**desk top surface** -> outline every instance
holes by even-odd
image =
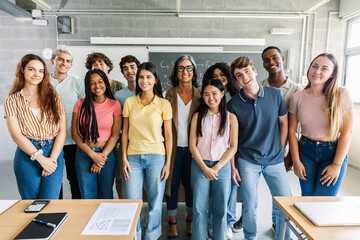
[[[128,202],[135,202],[139,203],[129,235],[125,236],[101,236],[101,239],[107,240],[114,239],[120,240],[133,239],[135,232],[137,221],[139,217],[142,205],[142,200],[133,200],[115,199],[111,200],[103,199],[99,199],[95,200],[53,200],[39,213],[68,212],[68,217],[51,238],[52,240],[61,239],[99,239],[100,236],[80,235],[87,223],[95,212],[100,203],[105,202],[117,203]],[[21,200],[0,215],[0,231],[2,239],[13,239],[38,213],[24,213],[24,209],[34,201],[32,200]]]
[[[356,202],[360,203],[360,197],[274,197],[274,200],[276,203],[285,213],[301,230],[310,240],[345,240],[360,239],[360,226],[350,226],[328,227],[322,227],[316,226],[301,213],[293,204],[295,202],[316,202],[333,201]]]

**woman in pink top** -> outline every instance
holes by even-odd
[[[83,199],[113,199],[113,191],[112,191],[115,167],[115,158],[114,147],[120,135],[121,121],[121,107],[118,101],[115,100],[111,92],[109,82],[107,76],[103,71],[94,69],[88,72],[85,77],[85,91],[86,95],[84,99],[79,99],[74,106],[72,121],[72,137],[78,146],[75,161],[80,191]]]
[[[213,239],[226,239],[227,220],[226,219],[228,196],[229,198],[231,169],[229,161],[235,154],[237,150],[238,136],[238,123],[237,118],[226,110],[226,103],[224,87],[220,80],[211,79],[203,82],[202,91],[202,97],[198,113],[194,114],[191,124],[189,148],[192,154],[193,158],[191,169],[191,184],[193,192],[193,213],[194,215],[192,237],[197,240],[207,239],[208,211],[210,207],[213,211]],[[211,193],[212,200],[209,207],[209,199]]]
[[[353,126],[353,106],[348,92],[344,87],[339,87],[338,70],[338,65],[335,57],[331,54],[323,53],[316,57],[311,63],[307,73],[308,83],[304,90],[293,94],[290,100],[289,111],[289,136],[288,136],[294,167],[295,174],[299,177],[303,196],[336,196],[339,190],[347,168],[347,152],[350,144]],[[302,136],[298,142],[296,135],[297,127],[300,122]]]

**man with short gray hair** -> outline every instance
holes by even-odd
[[[84,82],[73,76],[68,75],[68,71],[71,69],[73,60],[73,52],[66,45],[59,45],[54,51],[50,60],[53,65],[53,71],[50,77],[50,81],[56,91],[61,97],[65,106],[67,123],[67,134],[63,150],[64,150],[64,155],[67,177],[69,181],[71,190],[72,199],[81,199],[81,195],[78,184],[75,166],[76,145],[71,136],[71,129],[72,113],[74,105],[78,99],[83,98],[85,95]]]

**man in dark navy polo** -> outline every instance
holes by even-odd
[[[256,213],[258,200],[257,191],[257,187],[260,174],[263,174],[265,180],[271,192],[272,196],[290,196],[291,194],[285,167],[283,162],[282,151],[287,138],[288,127],[287,108],[280,90],[275,88],[260,86],[256,80],[257,72],[251,59],[245,56],[241,56],[231,64],[231,70],[236,80],[242,87],[240,93],[232,98],[228,103],[229,111],[233,113],[237,116],[239,124],[239,132],[238,151],[236,155],[238,167],[241,179],[240,188],[240,194],[242,201],[243,228],[245,239],[257,239],[257,234]],[[275,240],[279,239],[281,222],[284,213],[276,206],[276,227]],[[290,239],[290,231],[286,229],[285,239]]]

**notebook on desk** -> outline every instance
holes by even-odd
[[[360,226],[360,203],[350,202],[295,202],[294,206],[308,218],[314,225],[319,226]]]
[[[15,240],[36,240],[47,240],[51,238],[51,237],[56,231],[66,218],[68,213],[64,212],[60,212],[62,213],[47,213],[39,214],[33,219],[35,219],[49,223],[55,224],[55,227],[50,227],[42,223],[39,223],[32,220],[14,239]]]

